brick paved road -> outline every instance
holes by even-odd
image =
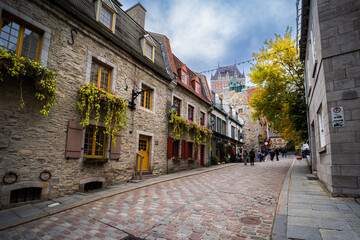
[[[271,231],[273,216],[283,180],[291,163],[291,159],[283,159],[278,162],[255,163],[255,166],[244,166],[240,164],[230,167],[158,184],[121,194],[32,222],[0,232],[0,239],[122,239],[130,234],[134,236],[146,239],[269,239]]]

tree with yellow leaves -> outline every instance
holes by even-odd
[[[250,77],[252,82],[255,84],[258,90],[253,96],[250,105],[254,108],[253,118],[257,119],[261,117],[265,117],[275,132],[280,133],[283,138],[287,140],[291,140],[297,143],[305,142],[308,138],[307,133],[307,124],[303,66],[296,50],[296,40],[291,38],[291,29],[288,28],[283,36],[275,35],[275,39],[265,42],[259,53],[252,54],[256,60],[251,69]]]

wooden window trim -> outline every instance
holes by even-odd
[[[93,59],[92,63],[98,64],[99,66],[98,77],[96,85],[97,84],[100,88],[101,86],[101,77],[102,69],[105,68],[109,71],[107,89],[108,92],[110,92],[111,84],[111,76],[112,68],[111,68],[106,65],[95,59]],[[90,83],[92,79],[91,78],[91,73],[92,69],[90,71]],[[92,66],[90,67],[92,68]]]
[[[108,7],[102,2],[101,2],[99,14],[99,22],[108,29],[112,31],[113,31],[114,27],[115,14],[113,10],[112,10]],[[102,7],[104,7],[112,13],[112,22],[111,26],[112,24],[111,28],[110,28],[103,23],[101,21],[101,15]]]
[[[144,109],[152,110],[152,103],[153,93],[153,89],[144,84],[142,86],[142,90],[147,90],[140,93],[142,94],[141,99],[141,107],[146,108]],[[146,102],[148,95],[150,95],[149,98],[149,108],[146,107]]]
[[[175,99],[179,101],[178,112],[177,110],[178,116],[181,116],[181,110],[182,100],[174,96],[173,99],[173,104],[175,104]]]
[[[41,50],[42,40],[44,32],[44,31],[41,30],[35,27],[23,20],[3,10],[0,21],[0,32],[1,34],[3,23],[3,19],[4,17],[8,18],[19,25],[20,26],[18,39],[17,40],[15,55],[21,58],[21,54],[23,45],[23,40],[25,32],[25,28],[26,28],[38,34],[39,35],[39,39],[37,44],[37,48],[36,52],[35,61],[39,61],[40,54]]]
[[[92,148],[91,152],[93,153],[90,155],[85,155],[84,153],[84,157],[105,157],[106,146],[107,138],[106,134],[104,132],[103,146],[103,151],[102,155],[95,155],[96,145],[96,138],[93,137]],[[98,130],[98,134],[97,132],[98,135],[100,130],[101,131],[106,130],[103,128],[98,128],[99,132]],[[94,129],[95,130],[95,128],[95,126],[88,126],[85,128],[94,128]],[[85,137],[85,143],[86,141],[86,135]],[[96,132],[94,131],[94,133]],[[86,129],[85,130],[86,132]]]
[[[145,52],[144,52],[145,54],[144,55],[149,59],[154,62],[154,58],[155,48],[150,42],[145,39]],[[147,53],[147,49],[146,48],[147,48],[147,44],[149,44],[152,48],[152,54],[151,58],[148,57],[146,53]]]

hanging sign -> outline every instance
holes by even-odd
[[[335,108],[331,108],[332,126],[335,127],[345,127],[344,112],[343,107],[333,107]]]

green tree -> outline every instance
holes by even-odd
[[[275,132],[280,133],[283,138],[288,140],[292,140],[298,143],[308,140],[307,131],[307,124],[303,65],[296,50],[296,40],[291,38],[291,29],[288,28],[283,36],[275,35],[275,39],[265,42],[259,53],[252,54],[256,60],[251,69],[250,77],[252,82],[256,85],[258,91],[252,97],[250,104],[254,111],[253,118],[265,117]]]

